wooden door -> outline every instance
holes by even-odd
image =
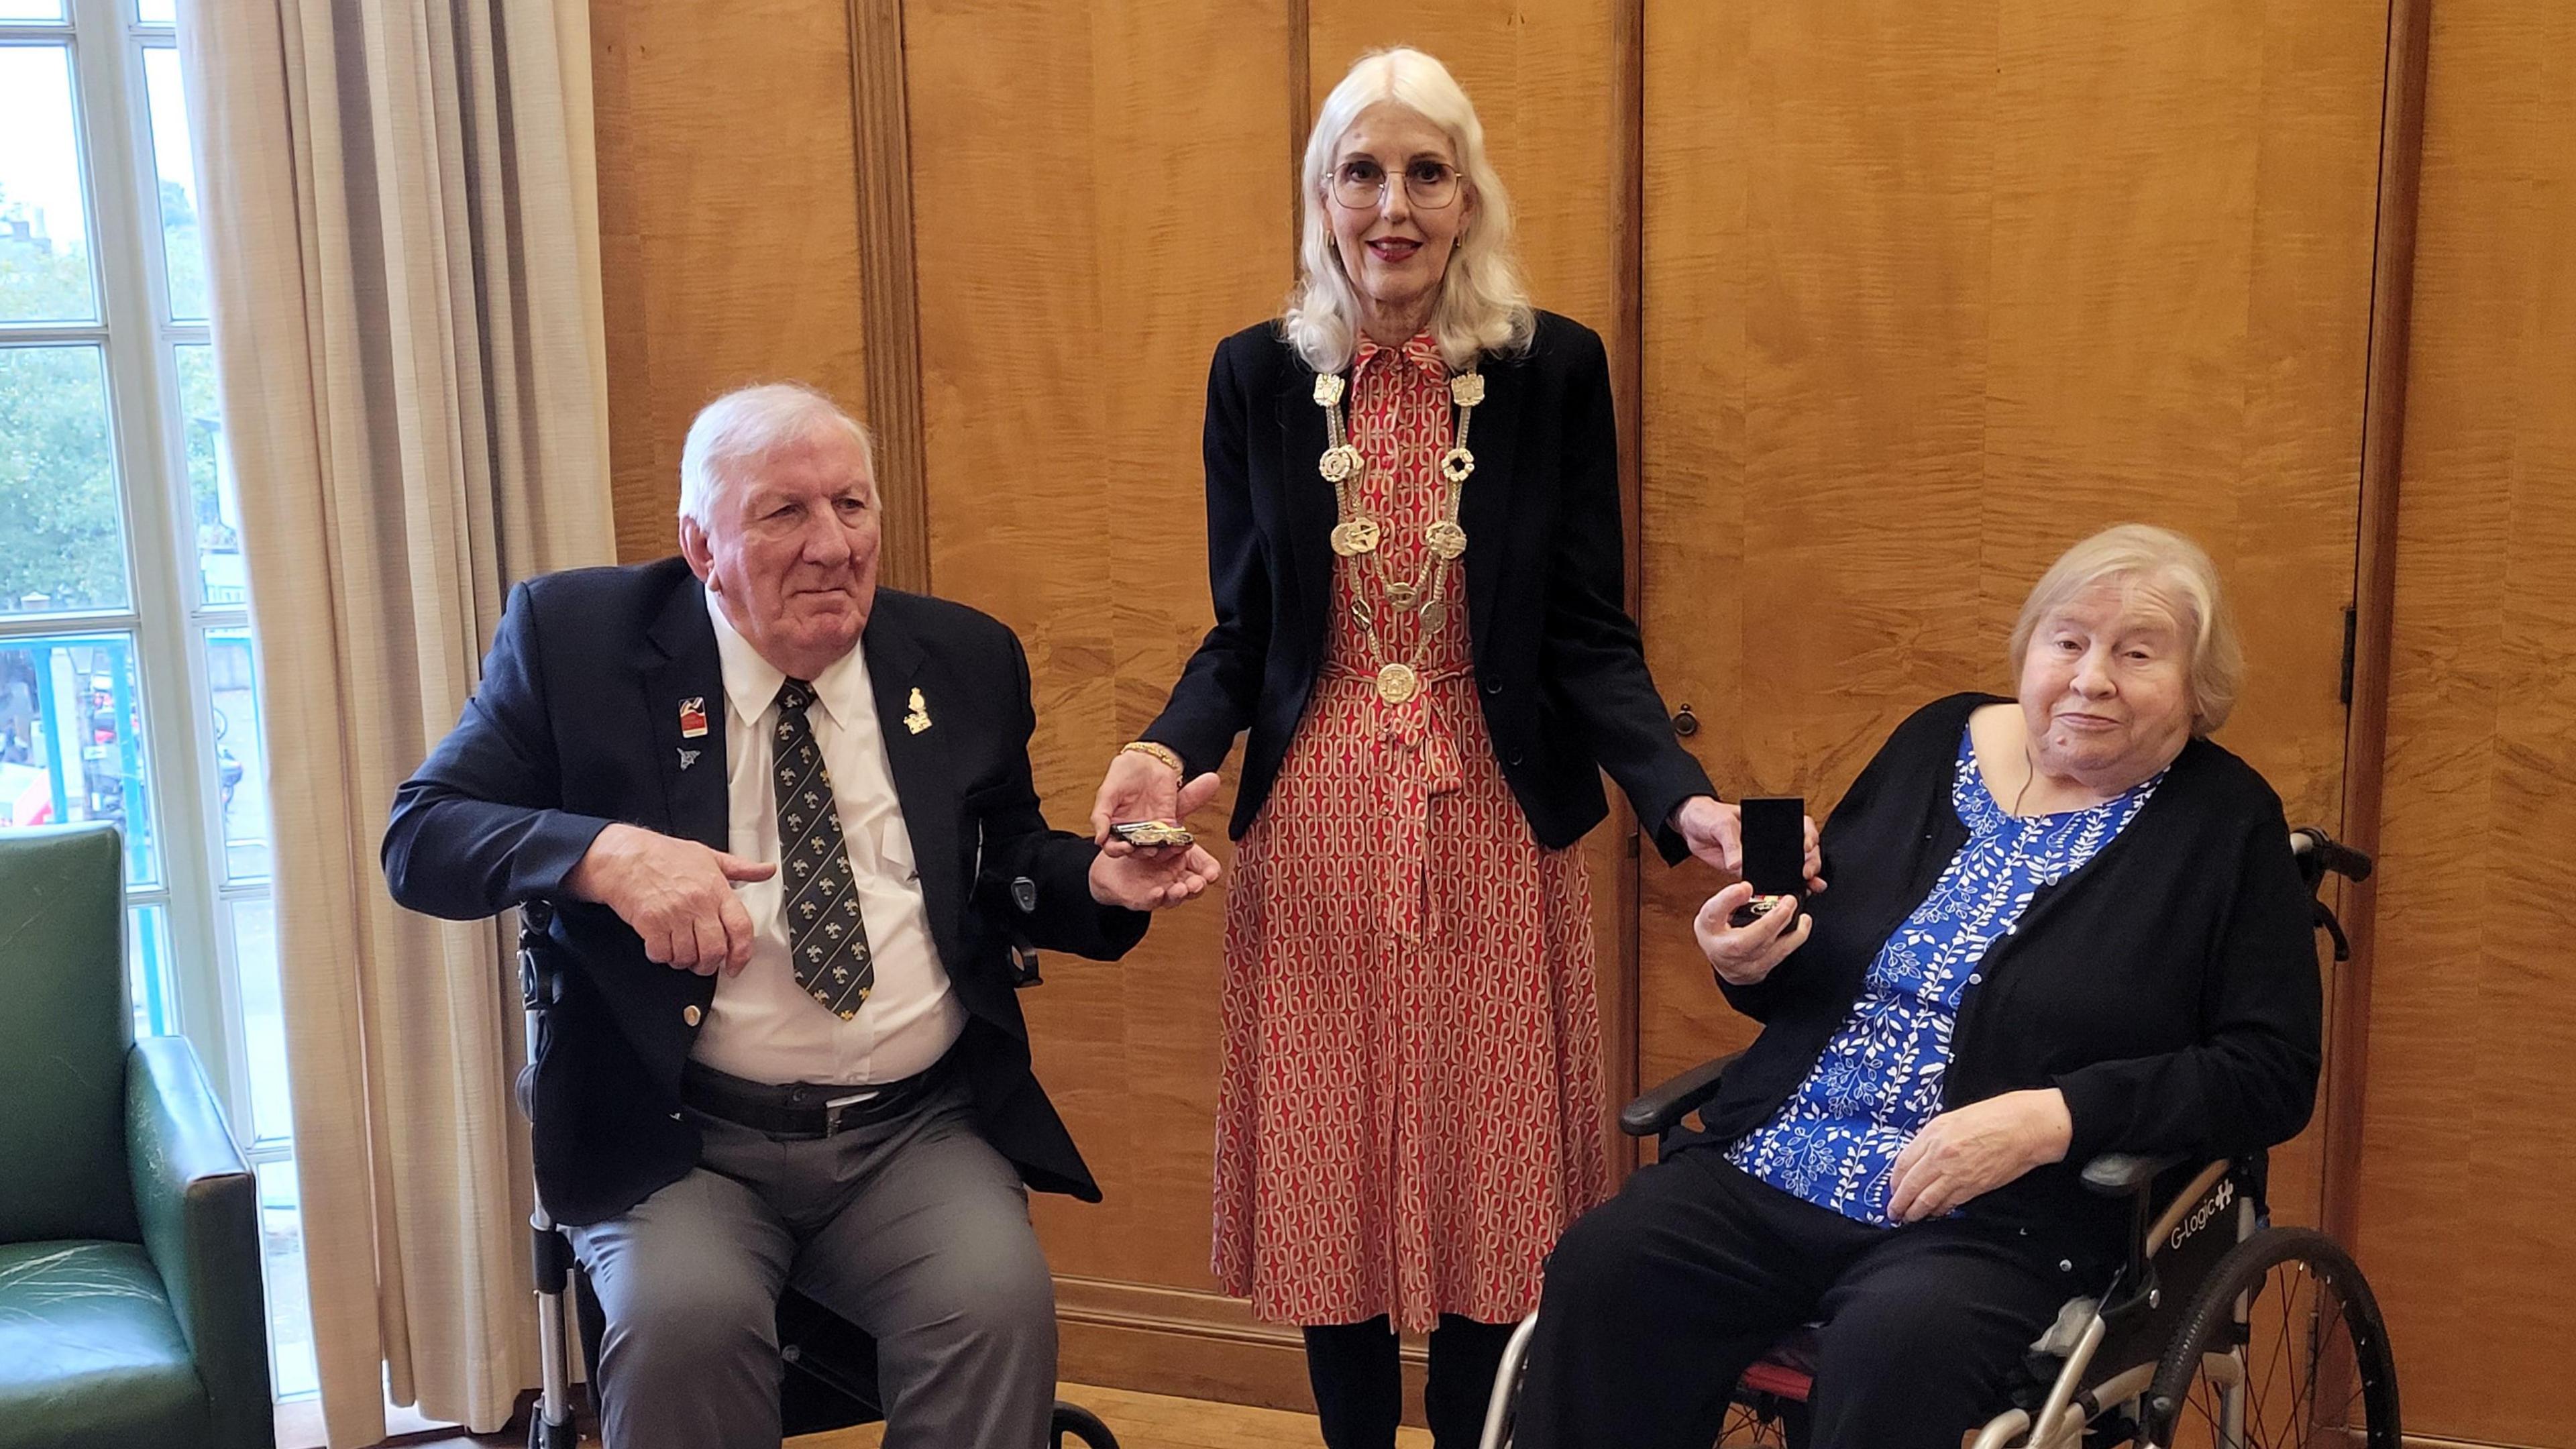
[[[1929,699],[1966,687],[2011,692],[2004,641],[2024,593],[2061,549],[2103,525],[2135,519],[2184,529],[2216,556],[2248,635],[2249,688],[2220,740],[2263,770],[2296,818],[2333,822],[2341,787],[2340,655],[2354,564],[2385,7],[2200,0],[2152,6],[2062,5],[2013,0],[1757,5],[1649,0],[1645,22],[1643,626],[1659,683],[1700,725],[1688,742],[1727,793],[1804,794],[1820,817],[1901,717]],[[1688,925],[1715,878],[1648,865],[1641,916],[1641,1070],[1649,1081],[1751,1039],[1714,989]],[[2285,1153],[2278,1198],[2290,1218],[2316,1217],[2315,1152]]]
[[[932,588],[1009,622],[1028,648],[1039,724],[1031,759],[1050,820],[1079,830],[1111,753],[1150,719],[1209,621],[1199,443],[1208,361],[1220,338],[1273,312],[1289,281],[1289,7],[1285,0],[1108,0],[1084,6],[1012,0],[910,0],[903,8]],[[1058,1280],[1066,1370],[1070,1376],[1211,1397],[1277,1398],[1297,1391],[1296,1334],[1253,1325],[1243,1306],[1214,1295],[1208,1265],[1210,1127],[1218,1075],[1221,902],[1212,898],[1157,920],[1146,945],[1115,966],[1050,956],[1044,986],[1024,995],[1038,1069],[1104,1189],[1100,1206],[1042,1197],[1032,1207]],[[1198,822],[1217,840],[1226,800]]]
[[[2445,0],[2432,8],[2401,486],[2398,490],[2387,733],[2356,1249],[2390,1324],[2409,1432],[2431,1442],[2576,1445],[2566,1390],[2576,1331],[2561,1303],[2576,1262],[2564,1201],[2576,1084],[2576,636],[2576,208],[2576,9],[2559,0]]]

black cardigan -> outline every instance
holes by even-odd
[[[1675,741],[1625,605],[1616,437],[1606,355],[1596,333],[1544,311],[1527,354],[1485,358],[1486,401],[1474,411],[1470,441],[1478,464],[1461,500],[1472,659],[1485,717],[1504,774],[1543,847],[1570,846],[1607,814],[1598,773],[1610,772],[1671,862],[1688,853],[1666,818],[1688,796],[1714,793],[1702,768]],[[1216,621],[1143,738],[1175,749],[1192,775],[1218,767],[1239,731],[1250,729],[1230,832],[1239,839],[1264,804],[1325,659],[1332,591],[1334,492],[1316,466],[1326,446],[1325,413],[1313,400],[1314,375],[1271,322],[1226,338],[1211,363],[1204,433],[1211,585]]]
[[[1989,949],[1956,1024],[1943,1104],[1952,1108],[2014,1090],[2055,1086],[2064,1092],[2074,1131],[2066,1158],[1967,1204],[1966,1213],[2098,1258],[2116,1250],[2125,1209],[2086,1193],[2077,1178],[2084,1161],[2104,1151],[2217,1155],[2269,1146],[2292,1137],[2309,1119],[2319,1074],[2321,997],[2309,897],[2296,869],[2280,801],[2256,771],[2219,745],[2194,738],[2134,820],[2081,870],[2038,893],[2012,932]],[[1900,725],[1834,810],[1822,833],[1827,891],[1812,902],[1812,937],[1758,985],[1723,988],[1730,1002],[1764,1028],[1702,1116],[1708,1133],[1692,1143],[1731,1143],[1765,1122],[1795,1091],[1853,1007],[1878,949],[1923,900],[1968,836],[1949,799],[1956,749],[1971,712],[1996,697],[1964,693],[1929,704]]]

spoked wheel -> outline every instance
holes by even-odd
[[[2282,1446],[2348,1446],[2352,1449],[2400,1449],[2398,1391],[2387,1333],[2371,1290],[2348,1254],[2333,1239],[2310,1229],[2266,1229],[2231,1249],[2199,1289],[2143,1403],[2143,1444],[2184,1449],[2278,1449]]]
[[[1086,1449],[1119,1449],[1119,1440],[1098,1416],[1078,1406],[1059,1401],[1054,1405],[1051,1429],[1051,1443],[1054,1449],[1063,1449],[1070,1443],[1082,1446]]]
[[[1783,1449],[1804,1441],[1803,1404],[1777,1403],[1758,1397],[1752,1403],[1740,1398],[1729,1405],[1724,1428],[1716,1442],[1718,1449]],[[1793,1438],[1793,1425],[1800,1431]]]

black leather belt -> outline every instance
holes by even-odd
[[[685,1067],[680,1094],[685,1105],[707,1115],[780,1137],[827,1138],[837,1133],[894,1119],[916,1109],[949,1075],[949,1062],[945,1058],[924,1071],[900,1080],[881,1084],[845,1085],[799,1083],[772,1085],[749,1081],[691,1062]]]

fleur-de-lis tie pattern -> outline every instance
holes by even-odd
[[[778,694],[778,720],[773,730],[773,770],[785,911],[794,979],[816,1002],[846,1021],[852,1019],[873,989],[873,963],[830,778],[814,739],[807,711],[815,698],[809,682],[789,678]]]

